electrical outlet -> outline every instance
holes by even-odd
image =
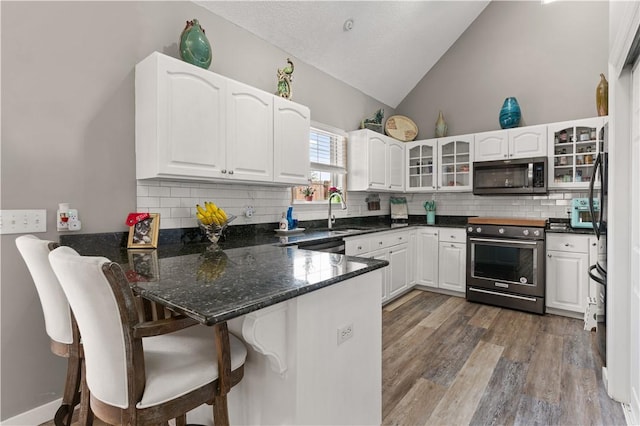
[[[0,210],[0,234],[8,234],[29,233],[46,232],[46,209],[35,209],[33,210]]]
[[[337,329],[337,341],[338,345],[339,345],[352,338],[354,333],[353,324],[349,324],[344,326]]]
[[[245,215],[247,218],[251,218],[252,217],[254,213],[254,209],[253,206],[247,206],[245,210]]]
[[[77,209],[69,209],[65,212],[58,210],[57,213],[57,231],[71,231],[80,230],[80,222],[78,219],[78,213]]]

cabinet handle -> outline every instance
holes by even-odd
[[[358,250],[362,250],[362,246],[358,246],[357,248]]]
[[[597,246],[597,243],[593,242],[595,243],[592,243],[592,246],[595,246],[593,247]]]
[[[550,259],[552,256],[551,254],[547,254],[547,255]]]
[[[226,169],[222,169],[221,172],[222,174],[226,174],[227,172],[227,170]]]
[[[381,241],[379,241],[379,245],[382,245],[384,243]]]
[[[504,154],[504,157],[507,158],[508,157],[507,154]]]
[[[231,170],[230,169],[229,174],[233,174],[234,172],[235,171]]]
[[[453,244],[451,244],[450,247],[455,248],[455,245]]]
[[[453,235],[451,235],[450,238],[454,239],[457,238]]]
[[[564,245],[565,247],[569,247],[570,245],[570,243],[565,243]]]

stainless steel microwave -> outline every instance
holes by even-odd
[[[547,157],[529,158],[492,161],[473,162],[473,193],[477,195],[501,195],[524,194],[547,194]]]

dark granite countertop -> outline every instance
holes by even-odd
[[[71,246],[83,255],[100,255],[122,264],[137,292],[146,298],[160,303],[209,325],[251,312],[386,266],[389,262],[299,249],[290,246],[303,241],[328,241],[349,236],[398,229],[391,224],[388,217],[381,216],[340,221],[333,230],[326,229],[326,221],[308,221],[306,232],[281,238],[274,231],[276,224],[230,226],[226,237],[217,245],[220,250],[210,251],[211,245],[198,229],[161,230],[158,248],[150,250],[126,249],[127,233],[78,234],[61,236],[61,244]],[[467,217],[436,216],[436,227],[465,227]],[[407,226],[427,226],[425,216],[410,216]],[[335,231],[341,229],[352,229],[347,233]]]
[[[158,259],[154,252],[130,252],[130,264],[124,268],[137,293],[150,300],[158,302],[177,312],[187,315],[206,325],[211,325],[323,288],[388,265],[387,261],[302,250],[291,247],[275,247],[270,244],[225,250],[211,250],[202,247],[199,253],[168,257]]]

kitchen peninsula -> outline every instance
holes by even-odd
[[[129,278],[140,295],[193,318],[206,325],[227,321],[229,330],[246,342],[248,351],[244,379],[229,393],[229,410],[231,423],[239,424],[381,424],[381,316],[379,291],[383,269],[389,262],[268,245],[260,245],[223,250],[212,250],[205,248],[199,253],[157,258],[157,252],[129,252]]]

